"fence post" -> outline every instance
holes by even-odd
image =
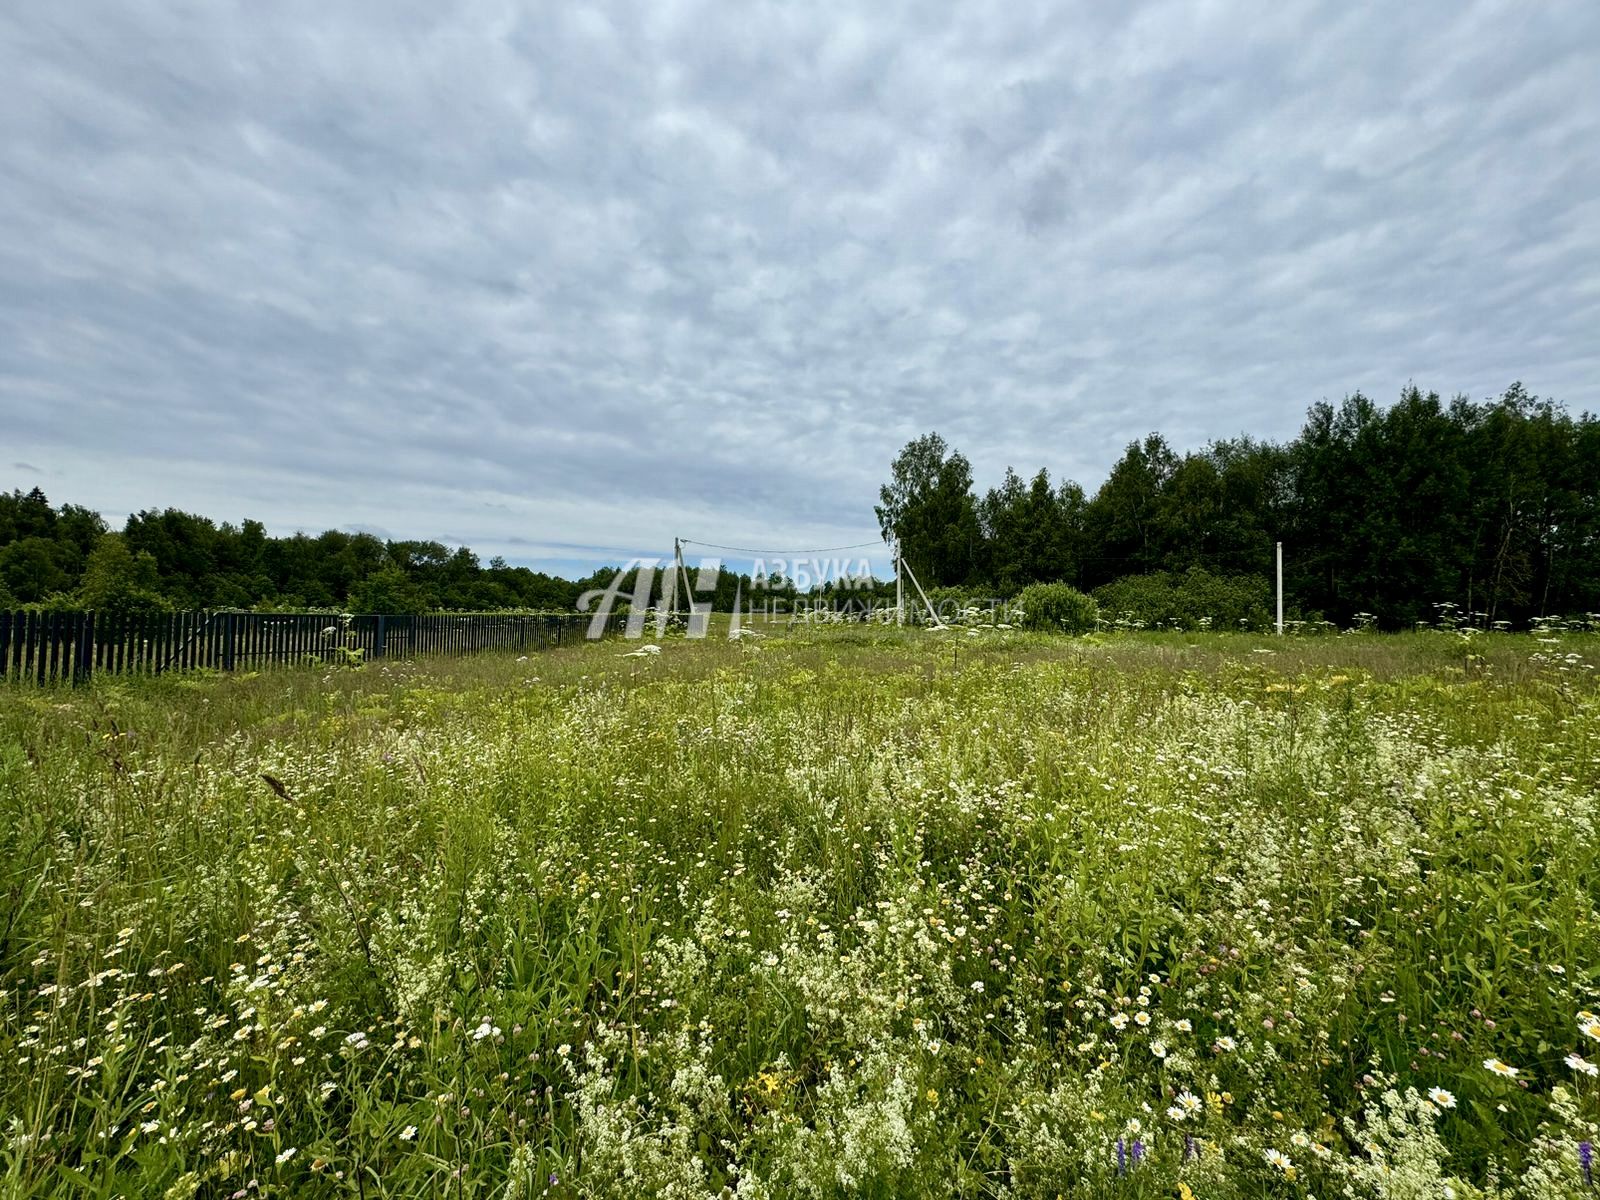
[[[373,649],[373,658],[379,658],[384,657],[385,651],[386,619],[385,615],[379,614],[376,618]]]
[[[80,614],[74,646],[75,659],[73,674],[73,685],[87,685],[92,675],[94,660],[94,613],[89,611]]]
[[[235,614],[230,611],[224,615],[222,634],[223,638],[222,653],[222,669],[226,671],[233,671],[235,664],[235,633],[236,629]]]

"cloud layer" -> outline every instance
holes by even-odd
[[[872,536],[875,489],[906,439],[936,427],[993,483],[1007,464],[1098,482],[1127,441],[1157,427],[1184,446],[1244,431],[1287,437],[1312,401],[1360,388],[1387,400],[1405,383],[1488,396],[1516,379],[1577,409],[1600,404],[1600,9],[1591,3],[1415,4],[1373,15],[1336,3],[973,6],[431,3],[23,3],[1,10],[0,401],[13,480],[108,512],[169,504],[285,530],[345,525],[453,541],[570,571],[684,535],[748,546],[827,546]]]

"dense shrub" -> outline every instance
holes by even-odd
[[[1272,592],[1266,577],[1254,575],[1216,575],[1196,567],[1184,573],[1166,572],[1127,576],[1094,590],[1094,596],[1108,620],[1136,622],[1148,627],[1199,629],[1263,628],[1271,622],[1269,607]]]
[[[1026,628],[1039,630],[1062,631],[1075,634],[1088,632],[1096,626],[1099,614],[1095,599],[1064,583],[1032,584],[1020,591],[1013,605],[1024,614],[1022,620]]]

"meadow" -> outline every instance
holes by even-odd
[[[1561,1197],[1593,1195],[1600,1064],[1600,639],[1590,635],[1046,635],[839,629],[697,643],[671,638],[652,656],[617,641],[511,656],[0,690],[0,1196],[697,1197]]]

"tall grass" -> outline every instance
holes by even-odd
[[[1595,638],[1124,636],[1082,639],[845,628],[729,643],[669,641],[660,656],[623,658],[616,642],[510,657],[0,692],[0,1195],[712,1196],[1434,1196],[1590,1194],[1599,1055],[1600,721]]]

